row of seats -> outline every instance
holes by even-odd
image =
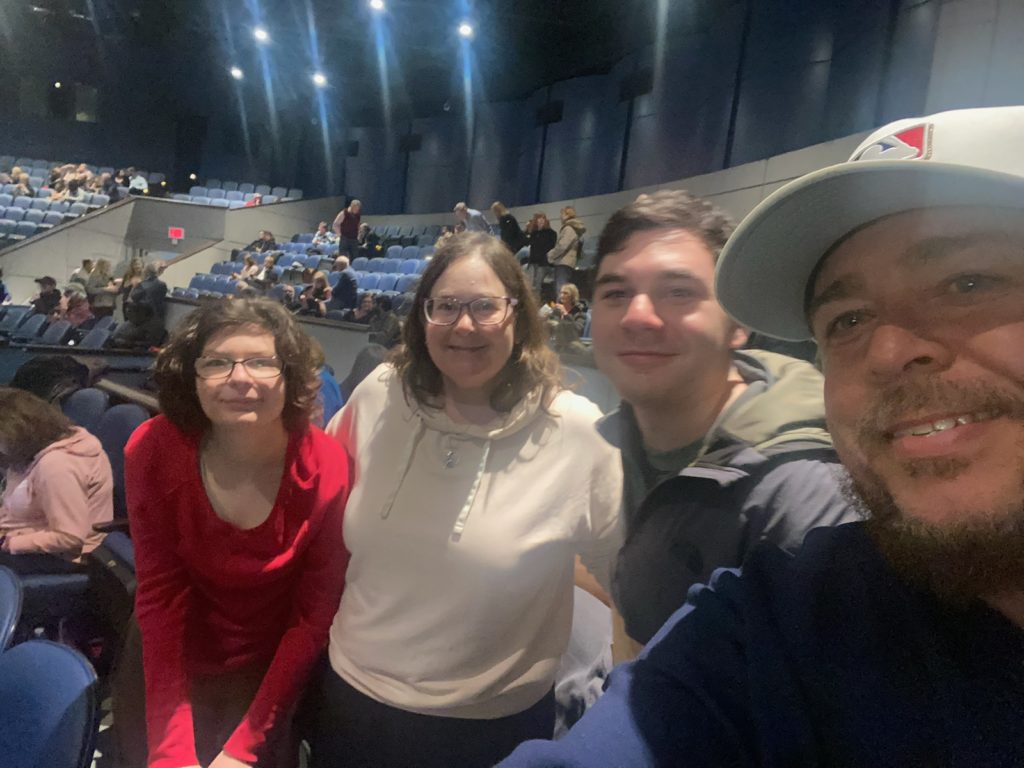
[[[258,193],[265,196],[271,193],[277,197],[287,197],[291,199],[302,199],[304,190],[297,188],[287,188],[279,186],[272,187],[266,184],[256,184],[248,182],[222,181],[215,179],[209,179],[204,186],[193,186],[189,194],[204,196],[214,196],[210,193],[216,190],[221,190],[225,192]]]
[[[60,320],[51,323],[46,315],[35,313],[31,306],[10,305],[0,308],[0,338],[5,338],[14,344],[24,344],[54,346],[64,346],[72,339],[75,330],[67,320]],[[117,325],[110,316],[98,319],[80,343],[76,345],[77,349],[97,350],[103,348]]]
[[[50,200],[50,189],[45,189],[35,198],[19,195],[15,196],[5,192],[0,192],[0,207],[14,207],[28,210],[57,211],[62,213],[68,211],[71,205],[75,204],[84,205],[86,209],[93,209],[105,206],[109,203],[109,196],[97,193],[85,193],[80,201],[73,202],[66,200]]]
[[[172,194],[172,199],[179,201],[232,209],[244,207],[247,202],[255,197],[255,193],[244,194],[237,192],[215,197],[178,193]],[[269,194],[262,197],[262,204],[269,204],[279,202],[286,202],[297,198],[281,197]],[[211,192],[218,192],[222,190],[211,190]]]
[[[0,168],[6,171],[16,166],[29,174],[31,178],[48,178],[51,168],[68,164],[66,161],[54,161],[42,159],[32,159],[25,157],[17,157],[13,155],[0,155]],[[166,179],[166,174],[157,172],[151,173],[145,170],[138,170],[136,172],[144,177],[152,184],[158,184]],[[115,173],[117,169],[111,166],[99,166],[92,164],[85,164],[92,174]]]
[[[295,242],[278,243],[277,249],[285,254],[301,255],[305,255],[307,250],[312,247],[311,243]],[[337,243],[329,243],[316,246],[317,249],[321,251],[323,255],[333,257],[338,253],[339,247]]]
[[[197,273],[191,279],[187,288],[176,287],[171,295],[180,298],[197,298],[204,297],[221,298],[231,295],[237,295],[241,290],[239,281],[228,274],[207,273]],[[356,275],[360,292],[378,293],[390,296],[412,292],[419,279],[419,273],[374,273],[357,271]],[[327,274],[328,283],[333,289],[340,280],[341,273],[333,272]],[[284,285],[276,285],[270,294],[279,299]],[[276,266],[273,271],[276,279],[280,279],[285,270]],[[299,292],[305,286],[297,285],[296,288]]]

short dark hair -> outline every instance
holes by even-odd
[[[255,325],[274,335],[276,354],[282,360],[285,385],[285,404],[282,416],[286,428],[291,432],[303,431],[309,424],[317,407],[320,387],[319,370],[325,360],[319,344],[305,333],[291,314],[279,304],[264,298],[214,302],[201,306],[186,317],[157,358],[155,372],[161,411],[184,432],[201,433],[211,424],[200,406],[196,388],[195,362],[212,336],[224,329]]]
[[[26,469],[41,450],[73,433],[74,426],[58,407],[27,391],[10,387],[1,387],[0,392],[0,435],[5,445],[6,453],[0,456],[0,466],[20,471]]]
[[[637,232],[659,230],[684,230],[701,239],[711,253],[715,263],[735,227],[735,223],[729,215],[706,200],[694,196],[683,190],[660,190],[649,194],[642,194],[633,202],[615,212],[610,218],[600,234],[595,265],[598,270],[605,256],[622,250],[629,238]]]
[[[467,233],[452,236],[435,252],[418,285],[413,303],[414,309],[407,318],[403,331],[403,345],[396,354],[395,363],[407,394],[423,405],[443,394],[442,374],[431,358],[426,343],[426,325],[424,305],[437,281],[452,264],[461,259],[476,256],[488,264],[508,291],[508,295],[519,302],[514,309],[514,344],[511,356],[505,367],[498,375],[498,383],[490,399],[490,406],[497,412],[510,412],[530,391],[539,386],[545,390],[543,400],[548,405],[560,387],[560,366],[558,358],[548,346],[545,326],[540,316],[537,301],[516,258],[502,241],[483,233]]]

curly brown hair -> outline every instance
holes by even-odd
[[[701,239],[711,253],[716,264],[720,253],[735,227],[735,223],[729,215],[709,202],[682,190],[660,190],[655,192],[641,195],[632,203],[621,208],[612,215],[600,234],[595,265],[598,269],[605,256],[622,250],[629,238],[636,232],[658,230],[684,230]]]
[[[443,377],[430,356],[426,342],[426,324],[424,305],[438,279],[454,263],[462,258],[477,257],[487,263],[508,291],[508,296],[519,301],[514,308],[514,345],[510,359],[498,375],[490,400],[491,407],[497,412],[508,412],[531,391],[538,387],[543,388],[543,403],[547,406],[561,387],[560,361],[547,344],[547,332],[539,313],[537,301],[516,258],[502,241],[484,233],[465,233],[450,237],[434,254],[418,285],[414,300],[414,309],[408,317],[403,330],[403,344],[396,353],[394,363],[408,395],[423,405],[430,404],[443,394]]]
[[[285,385],[285,403],[282,418],[286,428],[292,432],[305,430],[317,411],[320,386],[319,371],[325,359],[318,343],[304,332],[292,315],[279,304],[266,299],[257,298],[208,303],[198,308],[188,316],[176,330],[157,358],[155,372],[161,411],[184,432],[201,433],[211,425],[200,405],[196,388],[195,362],[212,336],[228,327],[257,326],[274,335],[276,354],[282,360]]]
[[[27,391],[3,386],[0,390],[0,437],[4,444],[4,451],[0,456],[0,467],[21,471],[27,468],[39,452],[51,444],[72,434],[74,426],[58,407]]]

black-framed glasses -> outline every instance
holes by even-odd
[[[281,360],[277,357],[256,357],[239,360],[235,360],[228,358],[202,356],[196,359],[195,366],[196,375],[200,378],[206,380],[221,379],[230,377],[236,365],[242,365],[248,374],[255,379],[268,379],[277,377],[282,373],[283,367]]]
[[[480,325],[494,325],[503,322],[508,316],[512,308],[518,304],[518,300],[510,297],[480,297],[467,302],[463,302],[451,297],[428,298],[424,303],[424,311],[427,322],[434,325],[448,326],[456,323],[464,311],[468,311],[474,322]]]

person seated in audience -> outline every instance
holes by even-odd
[[[401,342],[402,329],[401,322],[394,313],[392,299],[387,296],[381,295],[374,298],[375,312],[369,317],[368,328],[368,337],[370,342],[382,346],[387,349],[392,349]]]
[[[85,197],[85,193],[79,181],[74,178],[67,182],[63,190],[56,191],[51,196],[51,200],[58,201],[65,201],[69,203],[81,202]]]
[[[128,264],[124,273],[120,278],[115,279],[115,284],[118,289],[118,295],[121,300],[121,307],[123,315],[130,301],[131,294],[144,278],[144,264],[142,258],[138,256],[134,256],[129,259]]]
[[[248,208],[252,207],[256,207],[262,205],[263,198],[261,193],[254,193],[250,199],[244,203],[244,207]]]
[[[248,245],[244,250],[252,252],[265,253],[279,249],[272,232],[265,230],[260,230],[258,238]]]
[[[311,743],[314,766],[358,765],[478,768],[492,765],[519,742],[536,734],[552,735],[555,720],[553,686],[559,659],[567,647],[573,610],[574,558],[578,552],[606,589],[617,544],[621,473],[616,453],[596,434],[597,406],[562,387],[557,357],[548,349],[536,302],[513,255],[496,238],[476,233],[455,239],[438,251],[421,279],[396,363],[378,368],[361,383],[327,429],[353,456],[355,483],[348,514],[352,560],[345,594],[333,626]]]
[[[119,169],[116,173],[114,178],[118,186],[128,187],[130,183],[132,175],[135,169],[130,167],[125,169]]]
[[[445,244],[454,234],[454,230],[452,226],[448,225],[443,225],[434,245],[435,251]]]
[[[130,180],[128,184],[129,194],[134,195],[143,195],[148,194],[149,190],[147,178],[137,171],[133,171]]]
[[[75,168],[74,173],[84,187],[94,176],[93,172],[91,171],[86,163],[81,163]]]
[[[478,210],[469,208],[465,202],[460,202],[455,205],[453,210],[457,222],[456,231],[458,231],[458,224],[462,224],[465,231],[474,232],[490,232],[490,228],[483,214]]]
[[[65,320],[69,322],[72,328],[76,329],[94,318],[86,295],[81,291],[79,286],[76,284],[66,291],[58,309],[54,314],[54,320]]]
[[[358,246],[358,255],[362,257],[371,258],[379,255],[382,250],[381,237],[375,233],[370,225],[366,223],[360,223],[357,240]]]
[[[109,203],[112,204],[121,200],[121,194],[116,181],[110,173],[103,173],[98,178],[97,187],[97,191],[109,197]]]
[[[378,312],[372,293],[364,293],[360,299],[358,305],[345,314],[345,321],[350,322],[368,325]]]
[[[12,179],[9,173],[0,169],[0,184],[6,184],[13,183]]]
[[[241,270],[237,272],[232,272],[232,278],[241,281],[245,281],[254,276],[261,270],[252,252],[246,252],[243,257],[243,266]],[[271,266],[273,266],[273,260],[271,259]]]
[[[262,267],[253,275],[247,281],[248,285],[259,291],[265,292],[278,281],[274,271],[275,265],[275,259],[273,255],[268,255],[264,257]]]
[[[340,273],[338,281],[332,290],[332,297],[328,305],[328,310],[349,310],[356,307],[358,294],[358,279],[355,272],[351,267],[347,256],[339,256],[335,260],[331,271]]]
[[[312,239],[313,246],[320,246],[332,244],[338,242],[338,236],[330,230],[326,221],[320,221],[318,228]]]
[[[286,310],[292,313],[296,313],[303,308],[303,304],[296,295],[295,290],[295,286],[290,284],[284,284],[282,288],[280,303]]]
[[[24,171],[20,166],[13,166],[11,170],[9,175],[9,179],[7,183],[16,183],[19,178]]]
[[[30,185],[30,176],[26,173],[21,173],[17,178],[17,182],[15,186],[15,194],[20,196],[35,197],[36,195],[36,190]]]
[[[164,341],[167,335],[163,318],[157,314],[152,305],[148,303],[130,303],[125,310],[125,320],[117,326],[107,343],[108,346],[115,348],[145,350],[160,346]]]
[[[36,278],[35,281],[39,286],[39,292],[29,301],[35,313],[49,316],[58,309],[61,299],[61,293],[57,288],[57,282],[52,276],[45,276],[40,278]]]
[[[557,235],[551,227],[548,217],[542,212],[535,212],[531,218],[526,230],[529,247],[529,253],[525,269],[529,273],[532,285],[538,297],[543,297],[542,291],[545,279],[551,271],[551,267],[547,260],[547,255],[555,246],[557,239]]]
[[[491,206],[491,210],[494,215],[499,227],[500,238],[509,248],[515,254],[529,242],[516,219],[502,202],[496,200]]]
[[[93,315],[99,318],[113,315],[118,291],[118,285],[111,276],[111,265],[107,259],[98,259],[86,282],[86,293],[89,300]]]
[[[73,572],[82,559],[99,544],[104,535],[93,531],[93,525],[109,522],[113,516],[113,483],[110,463],[99,441],[83,428],[73,425],[57,407],[26,391],[5,387],[0,389],[0,469],[4,474],[4,487],[0,510],[0,563],[20,574]]]
[[[566,322],[572,325],[577,333],[577,337],[582,336],[586,325],[587,305],[580,297],[579,287],[572,283],[566,283],[562,288],[559,295],[559,302],[552,307],[549,317],[555,321]]]
[[[332,291],[325,273],[321,271],[315,271],[311,281],[300,294],[299,301],[302,306],[298,314],[311,315],[317,317],[325,317],[327,310],[327,304],[332,296]]]
[[[323,649],[344,585],[348,556],[343,534],[343,515],[349,489],[349,457],[314,425],[323,359],[319,347],[281,306],[264,298],[203,305],[186,318],[157,359],[155,375],[162,414],[140,426],[125,448],[126,493],[137,567],[136,616],[142,637],[150,766],[259,766],[291,768],[297,764],[298,744],[290,722],[307,678]]]

